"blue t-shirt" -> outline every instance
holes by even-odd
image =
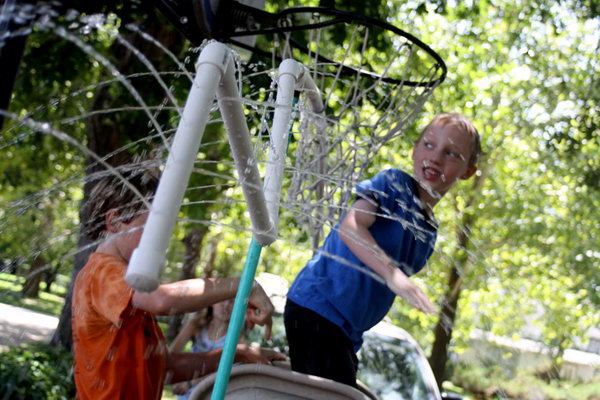
[[[394,301],[395,295],[386,285],[383,279],[374,279],[373,271],[359,260],[338,236],[339,223],[330,233],[321,248],[297,276],[288,293],[288,298],[297,304],[315,312],[339,326],[353,342],[355,351],[361,347],[363,333],[379,322],[386,315]],[[371,179],[358,183],[356,190],[358,199],[363,198],[377,202],[377,217],[369,229],[376,242],[397,264],[407,276],[413,275],[424,267],[433,250],[437,234],[437,224],[426,216],[416,191],[417,183],[411,176],[397,169],[390,169],[379,173]]]
[[[202,327],[200,335],[195,336],[192,340],[191,353],[203,353],[222,348],[224,347],[225,339],[225,335],[215,340],[210,339],[208,335],[208,331],[206,327]]]

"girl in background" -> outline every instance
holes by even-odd
[[[184,351],[188,341],[192,342],[190,351],[193,353],[202,353],[222,348],[224,346],[225,338],[233,307],[234,299],[230,299],[215,304],[201,311],[194,313],[181,330],[170,346],[171,352],[180,352]],[[179,400],[187,400],[200,379],[193,380],[179,383],[172,386],[173,393],[177,394]],[[243,343],[243,332],[239,342]]]

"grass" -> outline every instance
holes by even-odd
[[[0,273],[0,302],[3,303],[55,316],[59,316],[62,310],[64,303],[64,298],[66,294],[66,282],[68,282],[68,278],[64,276],[60,276],[52,286],[52,293],[45,292],[45,282],[40,283],[39,298],[26,298],[22,297],[21,292],[25,278],[6,273]]]
[[[172,393],[170,386],[166,386],[163,391],[162,398],[164,400],[176,400],[177,398],[177,396]]]

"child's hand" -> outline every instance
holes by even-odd
[[[247,316],[248,328],[251,330],[255,323],[262,326],[265,325],[265,339],[269,340],[271,335],[272,323],[272,318],[271,316],[274,309],[273,305],[261,286],[256,280],[248,301]]]
[[[252,363],[269,364],[273,361],[280,360],[285,360],[288,358],[283,354],[271,349],[262,348],[258,347],[253,347],[243,344],[239,344],[236,349],[235,362],[248,363]]]
[[[180,382],[172,386],[172,392],[177,395],[182,395],[186,394],[190,387],[190,385],[187,381],[185,382]]]
[[[436,312],[434,304],[429,299],[421,289],[400,271],[396,269],[399,273],[392,274],[391,279],[387,280],[386,282],[389,288],[398,296],[404,299],[413,307],[425,313],[432,314]]]

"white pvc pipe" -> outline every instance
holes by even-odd
[[[303,76],[302,87],[305,91],[312,110],[316,114],[323,114],[325,110],[325,107],[322,100],[320,91],[312,78],[307,70]],[[322,115],[314,119],[317,131],[317,135],[320,139],[327,127],[327,121]]]
[[[279,69],[277,94],[272,128],[270,136],[270,148],[267,160],[267,165],[264,188],[265,188],[265,196],[270,217],[274,225],[276,234],[278,229],[279,211],[284,165],[290,127],[292,123],[291,119],[292,105],[294,93],[297,84],[305,71],[303,65],[291,59],[285,59],[280,65]]]
[[[325,108],[321,97],[321,93],[309,73],[305,69],[305,73],[303,74],[302,87],[305,91],[313,112],[317,114],[323,113]]]
[[[160,275],[166,259],[166,252],[200,144],[217,87],[224,73],[232,63],[229,49],[223,44],[215,42],[207,45],[200,54],[195,78],[190,92],[161,178],[139,246],[132,254],[125,279],[130,286],[141,292],[150,292],[156,289],[160,282]]]
[[[231,63],[227,68],[221,84],[217,90],[217,97],[222,117],[226,126],[230,145],[234,158],[250,216],[254,240],[262,246],[269,246],[276,238],[276,233],[267,208],[261,179],[258,171],[257,162],[254,156],[250,135],[242,107],[242,100],[239,94],[236,83],[234,67]]]
[[[278,78],[278,86],[274,116],[270,139],[271,146],[267,161],[267,170],[265,180],[265,196],[269,213],[274,224],[276,234],[278,228],[279,212],[284,165],[291,121],[292,102],[295,88],[304,88],[312,110],[316,113],[322,113],[324,108],[318,88],[303,65],[292,59],[286,59],[280,64]],[[319,126],[324,126],[324,121],[318,122]]]

